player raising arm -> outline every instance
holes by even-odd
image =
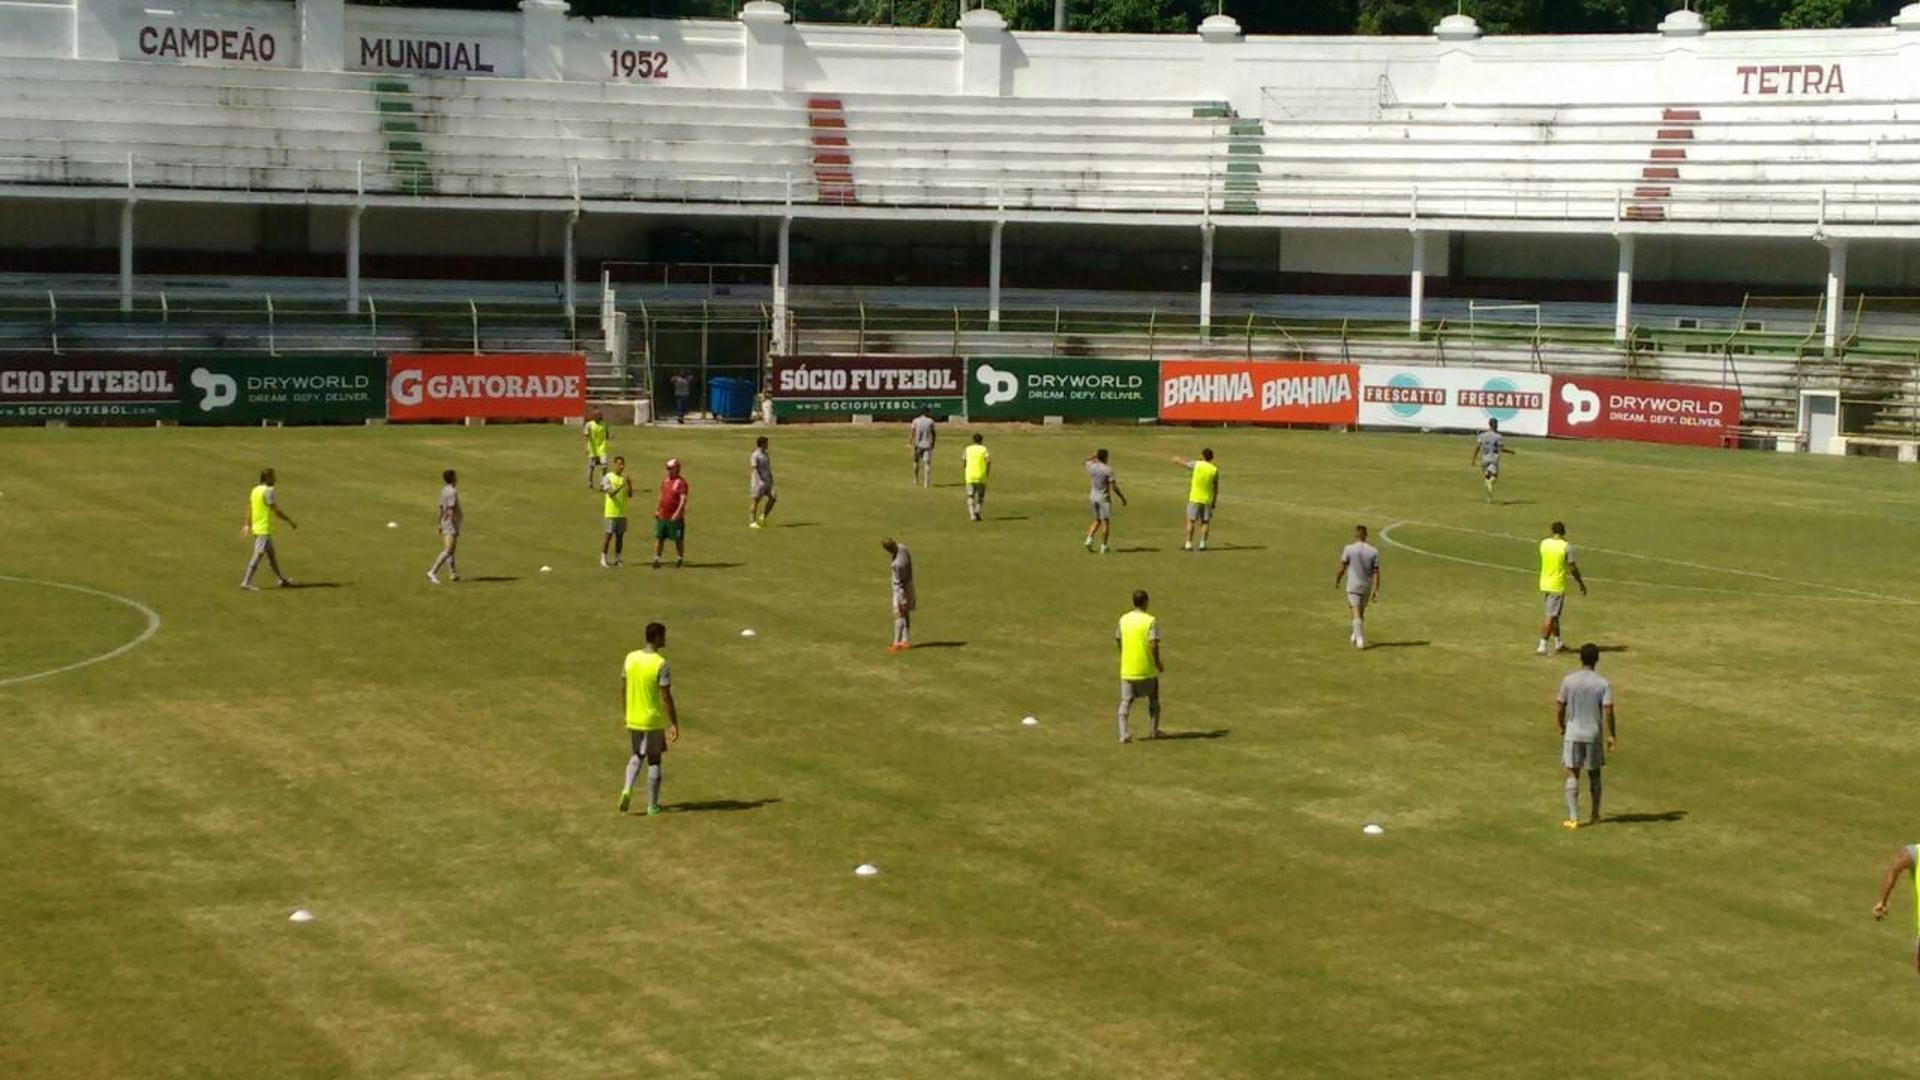
[[[1218,467],[1213,463],[1214,453],[1211,448],[1203,448],[1200,460],[1192,461],[1175,457],[1175,463],[1191,471],[1189,497],[1186,510],[1185,539],[1182,550],[1193,550],[1197,524],[1199,528],[1198,550],[1205,551],[1210,534],[1211,521],[1218,501],[1219,485]]]

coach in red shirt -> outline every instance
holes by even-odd
[[[677,458],[668,460],[665,465],[666,476],[661,486],[654,524],[655,549],[652,564],[655,569],[660,567],[665,542],[671,538],[675,546],[676,556],[674,564],[676,568],[684,565],[685,516],[688,500],[688,483],[680,474],[680,464]]]

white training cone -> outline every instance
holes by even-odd
[[[389,521],[386,525],[387,528],[392,529],[397,529],[397,522],[393,521]]]
[[[543,565],[539,568],[539,572],[544,573],[550,573],[553,568],[549,565]]]
[[[740,636],[746,638],[752,638],[757,636],[756,631],[750,628],[746,628],[740,632]]]
[[[1021,721],[1022,726],[1037,726],[1039,722],[1037,718],[1033,716],[1026,716]]]
[[[314,915],[307,909],[301,908],[293,911],[289,917],[289,921],[296,923],[304,923],[314,921]]]
[[[1367,835],[1372,835],[1376,836],[1384,833],[1383,827],[1377,824],[1370,823],[1363,827],[1363,833]]]
[[[878,875],[879,870],[875,865],[863,863],[855,868],[854,873],[858,876],[866,877]]]

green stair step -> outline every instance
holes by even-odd
[[[1223,202],[1223,211],[1229,213],[1241,213],[1252,214],[1258,212],[1258,204],[1251,200],[1229,198]]]
[[[388,139],[387,148],[390,154],[404,154],[408,153],[424,155],[425,151],[424,145],[417,140],[404,140]]]
[[[1252,143],[1230,143],[1228,149],[1229,155],[1244,156],[1263,156],[1263,150],[1260,145]]]
[[[1264,125],[1262,120],[1240,118],[1232,120],[1229,126],[1229,134],[1237,136],[1245,135],[1258,136],[1264,135]]]
[[[1193,108],[1193,117],[1198,118],[1230,118],[1232,114],[1231,109],[1224,105],[1204,105]]]
[[[1226,170],[1229,174],[1240,173],[1252,173],[1256,174],[1262,172],[1261,165],[1257,162],[1234,160],[1229,159],[1226,163]]]
[[[383,118],[380,127],[382,132],[388,134],[405,134],[418,133],[420,129],[419,123],[409,120],[395,120]]]

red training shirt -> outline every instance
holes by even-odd
[[[683,477],[674,476],[668,478],[663,482],[656,511],[656,518],[663,520],[671,520],[680,514],[688,494],[688,483]]]

